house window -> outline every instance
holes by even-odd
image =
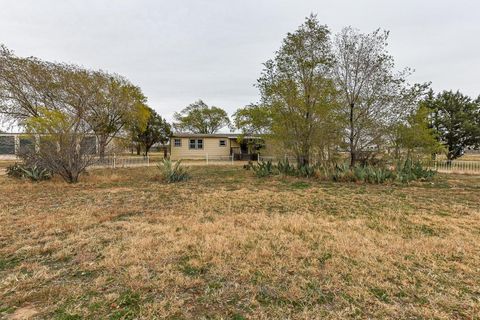
[[[222,147],[226,147],[226,140],[219,140],[219,146]]]
[[[189,142],[189,149],[203,149],[203,139],[190,139]]]
[[[174,139],[174,146],[177,147],[181,147],[181,139]]]

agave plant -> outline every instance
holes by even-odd
[[[295,166],[289,163],[288,159],[284,159],[286,160],[280,161],[277,164],[277,168],[280,174],[289,175],[291,176],[296,175],[296,170]]]
[[[428,169],[424,168],[420,162],[414,162],[408,159],[403,162],[398,162],[396,168],[399,182],[405,183],[411,181],[420,179],[427,180],[431,179],[436,173],[435,171]]]
[[[16,178],[20,178],[28,179],[35,182],[40,181],[51,179],[52,175],[50,171],[44,168],[42,168],[36,165],[32,165],[30,166],[18,164],[14,164],[14,165],[7,167],[7,175]]]
[[[168,183],[180,182],[181,181],[186,181],[190,179],[190,175],[189,168],[181,165],[181,160],[177,161],[174,165],[170,159],[164,159],[158,167],[162,172],[164,180]]]
[[[302,177],[308,177],[306,178],[313,177],[315,173],[315,168],[312,166],[308,165],[304,165],[297,168],[297,174]]]
[[[268,161],[264,161],[260,162],[256,165],[252,165],[252,169],[255,173],[257,177],[263,177],[270,176],[274,174],[275,174],[276,169],[271,160]]]

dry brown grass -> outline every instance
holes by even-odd
[[[420,183],[408,186],[389,186],[338,184],[290,178],[257,179],[239,167],[193,167],[193,179],[186,183],[167,185],[159,182],[155,168],[143,168],[96,171],[76,185],[68,185],[58,180],[35,184],[0,177],[0,317],[8,317],[26,307],[40,318],[73,319],[88,318],[109,319],[156,318],[294,319],[343,318],[457,318],[476,319],[480,313],[480,176],[442,176],[432,183]]]

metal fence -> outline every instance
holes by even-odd
[[[102,158],[96,158],[90,168],[112,168],[114,169],[119,168],[138,167],[149,166],[151,163],[149,156],[143,157],[119,156],[113,155],[109,155]]]
[[[234,156],[233,154],[229,156],[210,156],[207,154],[206,153],[205,160],[207,165],[210,164],[220,163],[221,164],[226,163],[224,164],[229,163],[233,164],[234,160]]]
[[[446,160],[432,160],[425,162],[425,165],[430,168],[439,172],[448,173],[463,173],[476,174],[480,174],[480,161],[468,161],[454,160],[450,161]]]
[[[259,155],[258,157],[258,161],[260,162],[265,161],[277,162],[282,161],[287,161],[291,163],[296,163],[297,161],[297,159],[295,157],[291,156],[286,156],[288,155],[282,156],[263,156]]]

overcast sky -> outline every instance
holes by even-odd
[[[480,1],[476,0],[422,0],[387,1],[383,0],[352,0],[348,1],[302,0],[289,1],[271,0],[179,0],[175,1],[149,0],[0,0],[0,41],[19,56],[34,56],[51,61],[70,62],[92,68],[99,68],[124,75],[143,90],[149,100],[149,104],[170,120],[172,114],[200,97],[208,104],[223,107],[231,114],[239,107],[258,100],[258,92],[254,85],[262,69],[262,63],[273,56],[287,32],[294,31],[310,13],[316,13],[321,23],[328,25],[333,34],[349,24],[366,33],[378,28],[390,30],[390,50],[399,68],[408,66],[416,70],[410,82],[431,82],[434,90],[457,89],[476,98],[480,93]]]

